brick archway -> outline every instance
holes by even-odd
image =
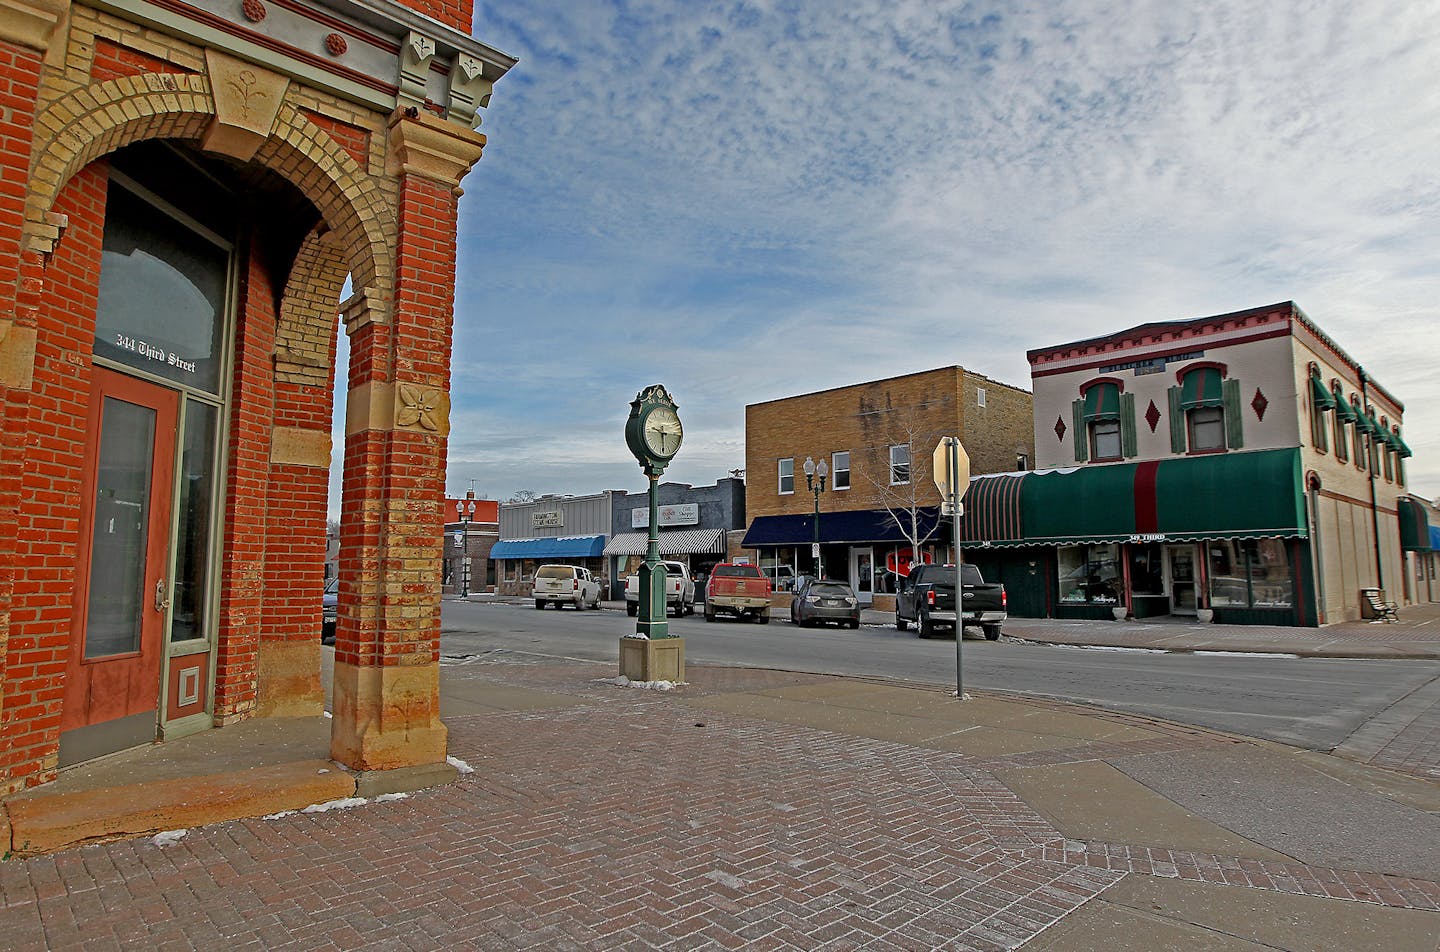
[[[40,158],[31,172],[25,219],[25,249],[46,254],[52,251],[61,229],[48,215],[64,184],[89,163],[124,146],[151,139],[174,139],[198,144],[218,117],[209,78],[202,75],[154,73],[121,77],[78,89],[52,103],[37,118],[34,154]],[[252,159],[286,178],[314,204],[335,236],[357,288],[387,299],[393,285],[394,267],[391,250],[398,230],[392,199],[386,197],[356,160],[290,102],[282,103],[265,142]]]

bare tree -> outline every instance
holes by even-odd
[[[506,500],[507,504],[520,504],[534,502],[538,497],[536,491],[529,489],[523,489],[515,492],[510,498]]]
[[[894,525],[909,545],[913,558],[918,557],[919,550],[936,535],[941,522],[934,516],[936,505],[931,494],[923,488],[931,474],[931,451],[944,433],[920,422],[914,408],[902,409],[886,408],[873,413],[880,418],[866,428],[870,433],[868,458],[857,473],[874,491],[874,497],[887,512],[887,524]],[[903,462],[891,458],[894,447],[904,447],[906,458]]]

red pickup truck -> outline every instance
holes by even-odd
[[[715,566],[710,574],[706,589],[704,615],[706,622],[713,622],[721,611],[742,619],[748,618],[766,625],[770,620],[771,585],[758,567],[750,564],[722,563]]]

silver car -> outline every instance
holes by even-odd
[[[792,623],[804,627],[825,623],[845,625],[852,629],[858,629],[860,622],[860,605],[851,587],[845,582],[823,579],[805,578],[795,592],[790,609]]]

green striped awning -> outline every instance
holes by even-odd
[[[1422,505],[1409,497],[1401,497],[1398,501],[1399,534],[1401,547],[1404,551],[1421,552],[1431,551],[1431,536],[1427,513]]]
[[[1355,423],[1358,418],[1358,414],[1349,402],[1339,392],[1333,394],[1338,419],[1345,423]]]
[[[963,498],[964,514],[961,521],[961,544],[1016,544],[1024,539],[1022,515],[1023,484],[1031,475],[1027,471],[972,477]]]
[[[1218,368],[1202,367],[1188,373],[1183,377],[1181,395],[1181,410],[1189,410],[1199,407],[1222,406],[1222,379]]]
[[[1118,418],[1120,409],[1120,399],[1118,385],[1111,383],[1099,383],[1089,388],[1084,395],[1084,418],[1086,422],[1102,419],[1111,419]]]
[[[1395,433],[1395,438],[1398,452],[1402,458],[1409,458],[1413,456],[1413,452],[1403,439],[1399,433]]]
[[[1312,401],[1315,407],[1323,412],[1336,409],[1337,404],[1333,393],[1324,385],[1319,376],[1313,374],[1309,379]]]
[[[1068,544],[1136,541],[1187,541],[1224,538],[1299,537],[1307,536],[1299,448],[1229,453],[1155,461],[1094,466],[1030,474],[1022,484],[1022,518],[1025,540],[1032,544]]]

